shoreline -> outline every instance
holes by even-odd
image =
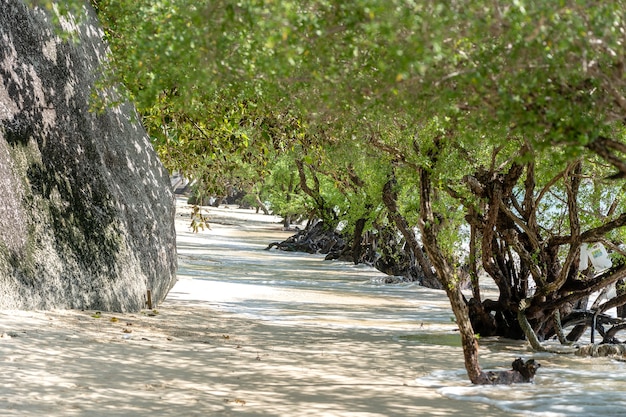
[[[214,292],[209,281],[186,276],[183,270],[193,256],[219,256],[209,253],[206,244],[216,234],[233,241],[248,235],[259,248],[267,235],[290,235],[277,224],[250,216],[247,223],[238,218],[247,214],[237,209],[208,209],[211,217],[224,210],[229,225],[215,222],[215,228],[198,234],[189,232],[185,204],[179,200],[176,220],[177,234],[181,243],[179,279],[167,299],[153,310],[136,313],[116,313],[66,310],[44,311],[0,311],[0,354],[4,363],[5,377],[0,385],[2,416],[303,416],[381,417],[414,415],[435,416],[503,416],[511,414],[486,404],[450,399],[437,392],[437,388],[420,385],[418,380],[437,370],[463,370],[462,350],[450,357],[450,347],[408,343],[397,337],[399,333],[371,328],[354,328],[349,325],[329,326],[320,323],[276,322],[252,318],[233,311]],[[394,300],[373,297],[371,303],[390,303]],[[341,300],[322,299],[329,306]],[[212,294],[205,301],[197,294]],[[299,297],[296,291],[289,297]]]

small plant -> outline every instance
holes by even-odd
[[[208,219],[208,215],[203,214],[199,205],[194,205],[192,208],[191,218],[191,222],[190,227],[194,233],[198,233],[201,228],[203,232],[206,229],[210,230]]]

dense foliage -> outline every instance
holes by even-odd
[[[112,50],[110,77],[123,83],[128,97],[135,101],[165,165],[198,180],[207,193],[224,193],[230,188],[243,189],[271,202],[274,209],[285,216],[304,214],[322,219],[332,228],[344,220],[357,243],[366,233],[394,227],[403,238],[405,249],[425,276],[431,275],[447,291],[461,331],[470,380],[486,383],[477,363],[474,327],[482,333],[524,337],[524,322],[541,338],[555,334],[554,313],[566,314],[589,293],[624,278],[624,266],[582,279],[577,267],[582,243],[602,242],[616,254],[624,256],[626,151],[625,3],[621,1],[485,1],[339,0],[289,1],[94,0]],[[500,289],[499,300],[483,300],[476,276],[482,271],[490,276]],[[473,301],[461,294],[460,265],[465,265],[471,278]]]

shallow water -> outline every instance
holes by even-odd
[[[321,256],[264,250],[270,242],[286,238],[291,234],[278,231],[275,225],[259,223],[225,225],[213,224],[211,230],[196,235],[179,230],[179,282],[167,298],[191,300],[211,304],[232,313],[282,326],[314,327],[356,329],[387,335],[394,341],[409,345],[426,346],[442,354],[459,356],[460,340],[444,293],[410,284],[384,285],[384,275],[369,267],[325,260]],[[506,413],[537,416],[617,416],[626,414],[626,363],[607,358],[590,359],[573,356],[531,352],[524,342],[492,338],[481,340],[481,366],[485,369],[503,369],[514,357],[534,358],[542,364],[534,383],[511,386],[477,387],[470,385],[463,367],[437,370],[415,377],[417,385],[431,388],[449,398],[488,404]],[[202,291],[193,290],[198,288],[198,280],[202,283]]]

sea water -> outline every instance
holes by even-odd
[[[264,249],[270,242],[287,238],[290,234],[261,223],[224,226],[215,224],[210,231],[198,234],[179,231],[179,282],[169,298],[209,302],[227,311],[284,326],[338,327],[385,333],[395,342],[437,350],[442,355],[460,355],[460,341],[445,294],[441,291],[423,288],[413,283],[384,284],[386,276],[370,267],[335,261],[324,261],[323,256]],[[504,386],[472,386],[463,367],[432,370],[415,378],[417,385],[431,388],[451,399],[489,404],[507,414],[551,417],[564,416],[626,416],[626,363],[612,358],[584,358],[571,355],[532,352],[525,342],[491,338],[480,339],[480,361],[483,369],[503,369],[516,357],[533,358],[542,364],[533,383]],[[191,293],[190,280],[206,282],[207,291]]]

